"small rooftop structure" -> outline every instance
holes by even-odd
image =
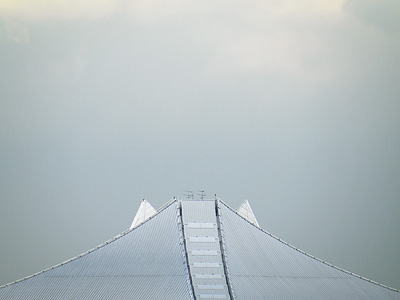
[[[247,200],[236,211],[219,199],[181,200],[175,198],[156,211],[145,199],[141,204],[130,229],[97,247],[60,264],[33,275],[0,287],[0,300],[51,299],[58,300],[87,299],[116,299],[120,300],[137,299],[169,299],[178,300],[223,299],[239,300],[274,299],[321,299],[362,300],[366,299],[393,300],[400,299],[400,292],[341,269],[301,251],[260,228]]]

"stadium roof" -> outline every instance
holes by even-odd
[[[157,211],[145,200],[141,204],[130,229],[99,246],[67,261],[43,271],[4,286],[0,287],[0,299],[30,299],[53,300],[89,299],[172,299],[176,300],[211,299],[338,299],[349,300],[366,299],[393,300],[400,299],[400,292],[331,265],[300,250],[261,229],[247,201],[236,211],[219,199],[207,200],[180,200],[175,198]]]

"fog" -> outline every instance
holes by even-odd
[[[305,251],[342,268],[400,290],[400,84],[400,4],[395,0],[341,1],[305,0],[261,1],[168,1],[150,0],[145,2],[116,0],[88,1],[52,1],[10,0],[0,3],[0,285],[34,273],[88,250],[128,228],[143,197],[157,209],[173,197],[184,197],[185,190],[205,190],[209,198],[216,195],[235,209],[247,198],[262,228]]]

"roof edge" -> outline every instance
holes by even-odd
[[[367,278],[351,272],[334,265],[327,262],[308,253],[294,246],[274,235],[266,231],[260,227],[258,227],[242,216],[238,213],[232,208],[220,199],[218,198],[219,201],[234,213],[248,223],[259,230],[266,234],[285,245],[311,258],[331,267],[338,270],[357,278],[361,279],[392,291],[400,293],[400,290],[390,287],[372,280]]]
[[[166,209],[178,200],[177,198],[173,198],[165,204],[158,209],[156,213],[144,221],[133,228],[130,228],[115,236],[101,244],[93,248],[71,258],[63,262],[57,264],[35,273],[0,286],[0,289],[4,288],[37,276],[44,273],[59,267],[76,260],[89,254],[115,241],[141,226],[146,223],[153,218]]]

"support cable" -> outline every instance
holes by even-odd
[[[184,262],[184,267],[186,276],[186,280],[189,288],[189,292],[191,300],[196,300],[195,294],[194,291],[194,285],[193,285],[191,273],[189,265],[188,254],[186,246],[186,242],[185,238],[183,222],[182,217],[182,206],[180,201],[178,201],[177,204],[177,208],[178,228],[180,236],[180,238],[181,250]]]
[[[221,211],[219,205],[219,201],[217,197],[215,200],[215,207],[217,223],[218,232],[220,243],[220,248],[222,259],[227,285],[229,294],[231,299],[234,300],[236,299],[231,278],[229,271],[229,267],[227,261],[226,246],[224,236],[223,228],[223,224],[221,220]]]

